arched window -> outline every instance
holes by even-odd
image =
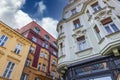
[[[45,35],[44,38],[45,40],[49,41],[50,39],[51,38],[47,35]]]
[[[37,32],[35,33],[40,34],[40,29],[38,27],[34,27],[34,32]]]

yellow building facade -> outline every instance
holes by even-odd
[[[0,20],[0,80],[20,80],[21,75],[25,64],[25,62],[27,58],[29,52],[30,46],[34,46],[35,48],[35,45],[30,41],[24,37],[16,31],[11,28],[2,22]]]

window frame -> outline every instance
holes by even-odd
[[[5,46],[6,42],[8,41],[8,37],[5,34],[2,34],[0,38],[0,46]],[[3,37],[3,40],[2,37]],[[3,36],[4,36],[4,37]]]
[[[20,54],[20,53],[22,49],[22,45],[19,43],[18,43],[15,48],[14,51],[16,54]]]

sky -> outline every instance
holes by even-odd
[[[63,9],[67,4],[67,0],[1,0],[0,5],[0,20],[11,27],[11,28],[16,29],[18,28],[19,29],[25,25],[29,23],[34,20],[35,21],[47,31],[52,35],[53,35],[53,37],[57,38],[57,33],[56,28],[58,23],[62,18],[62,13]]]

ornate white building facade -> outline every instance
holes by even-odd
[[[120,70],[119,72],[120,66],[120,0],[69,0],[69,4],[64,8],[62,19],[58,24],[57,28],[58,34],[59,32],[58,41],[59,51],[58,70],[64,80],[120,80],[119,78],[120,74],[119,76]]]

